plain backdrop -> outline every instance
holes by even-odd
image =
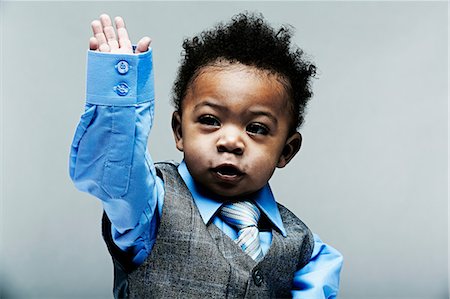
[[[447,280],[448,106],[448,3],[441,2],[2,2],[1,7],[2,36],[1,87],[1,249],[0,279],[3,296],[30,298],[111,298],[113,270],[111,260],[101,237],[100,222],[102,207],[98,200],[75,189],[68,175],[68,162],[71,140],[84,104],[86,52],[90,35],[90,22],[104,12],[124,17],[133,42],[148,34],[153,40],[156,93],[156,118],[149,145],[154,160],[182,159],[175,148],[170,128],[170,92],[180,57],[182,40],[244,10],[261,12],[275,28],[287,23],[296,28],[295,41],[317,65],[320,77],[313,82],[314,96],[307,111],[306,122],[300,130],[304,137],[302,149],[288,167],[276,172],[271,182],[276,198],[302,219],[314,232],[344,255],[340,298],[448,298]]]

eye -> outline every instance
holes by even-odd
[[[252,123],[248,125],[246,129],[248,133],[262,135],[266,135],[269,133],[269,129],[265,125],[258,123]]]
[[[209,126],[220,126],[220,124],[219,120],[215,117],[211,115],[203,115],[199,117],[198,121],[202,124]]]

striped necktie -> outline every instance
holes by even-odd
[[[248,201],[243,201],[241,202],[236,202],[224,204],[220,210],[220,214],[223,220],[231,226],[238,229],[238,237],[235,241],[242,249],[247,254],[254,260],[257,262],[261,260],[264,256],[260,245],[259,232],[257,225],[260,217],[260,211],[254,204]]]

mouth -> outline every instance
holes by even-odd
[[[235,166],[230,164],[222,164],[212,169],[212,171],[216,177],[223,181],[232,182],[237,181],[245,174]]]

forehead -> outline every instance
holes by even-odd
[[[198,71],[193,81],[188,89],[187,95],[183,102],[183,106],[189,104],[197,105],[201,102],[214,102],[214,104],[228,106],[232,109],[238,110],[253,109],[270,109],[279,116],[283,116],[288,109],[290,102],[285,81],[280,75],[264,70],[238,63],[228,63],[224,62],[219,64],[211,65],[204,67]]]

